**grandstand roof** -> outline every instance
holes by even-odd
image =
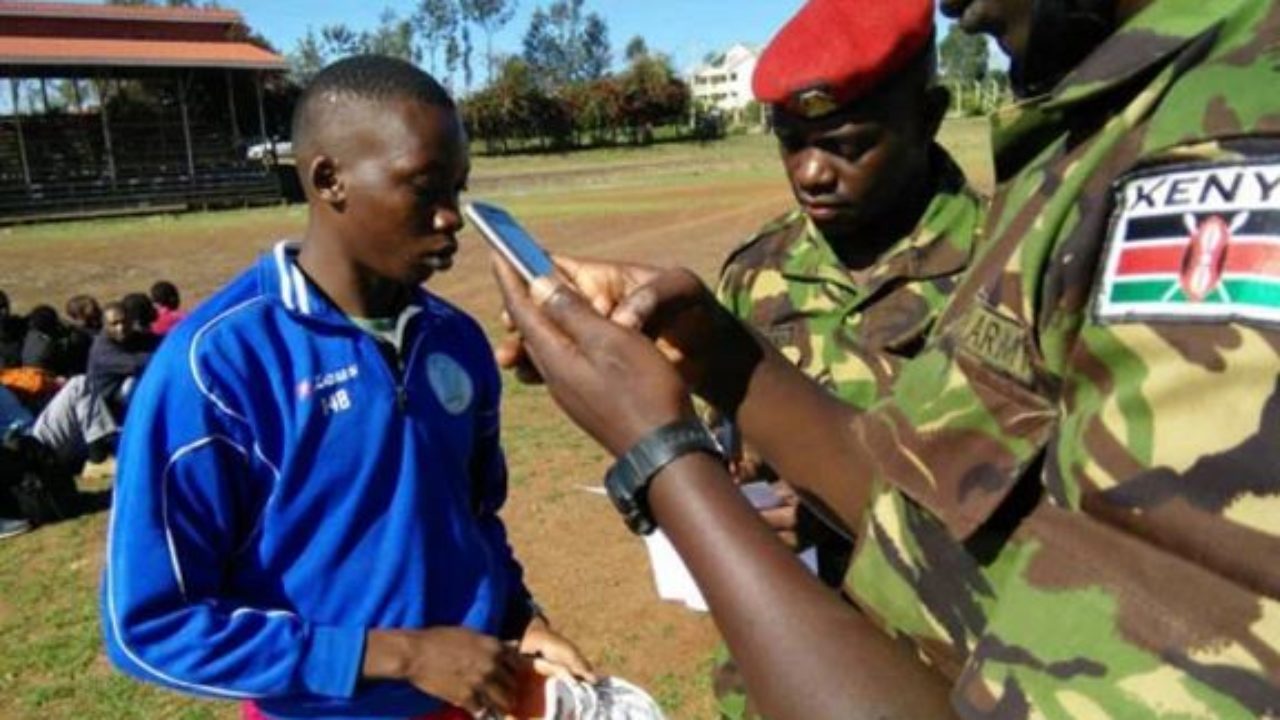
[[[27,2],[7,1],[0,4],[0,17],[69,18],[102,21],[114,21],[147,20],[167,22],[180,22],[238,24],[242,22],[241,17],[236,11],[227,9],[178,8],[164,7],[111,5],[58,2]]]
[[[54,68],[60,67],[215,68],[282,70],[288,66],[284,57],[244,40],[246,32],[240,15],[232,10],[133,6],[119,6],[45,2],[0,2],[0,66]]]

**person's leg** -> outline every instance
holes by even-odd
[[[52,452],[66,471],[74,475],[79,473],[87,453],[87,447],[80,409],[90,394],[85,376],[72,377],[54,397],[36,419],[30,434]]]

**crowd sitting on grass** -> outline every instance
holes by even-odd
[[[84,508],[74,482],[87,462],[102,463],[112,456],[126,412],[130,393],[162,337],[185,317],[176,285],[161,280],[152,286],[149,294],[133,293],[104,304],[88,294],[78,294],[66,301],[63,318],[52,305],[38,304],[23,315],[13,313],[7,294],[0,290],[0,461],[0,538],[20,534],[39,524],[80,514]]]

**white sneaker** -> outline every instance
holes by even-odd
[[[546,720],[665,720],[665,716],[654,700],[644,691],[635,685],[616,677],[605,677],[593,684],[564,678],[549,678],[546,683]]]

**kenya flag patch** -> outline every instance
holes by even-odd
[[[1096,310],[1100,322],[1126,322],[1199,319],[1209,321],[1240,320],[1280,322],[1280,163],[1172,170],[1128,179],[1120,188]]]

